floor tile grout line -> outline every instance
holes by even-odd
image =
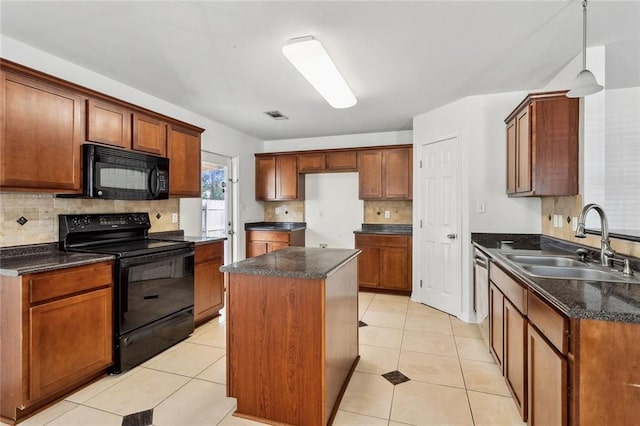
[[[468,389],[464,372],[462,365],[460,354],[458,347],[458,343],[456,339],[454,333],[454,345],[455,345],[458,362],[460,369],[464,386],[465,395],[467,402],[469,411],[471,418],[472,424],[475,425],[474,413],[473,412],[469,396],[469,389]],[[453,324],[451,324],[452,330],[453,332]],[[451,323],[451,316],[450,321]]]

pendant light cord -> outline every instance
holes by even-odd
[[[583,12],[583,34],[582,65],[582,69],[585,70],[586,68],[586,57],[587,35],[587,0],[583,0],[582,2]]]

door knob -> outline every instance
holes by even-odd
[[[447,234],[447,238],[452,240],[455,239],[456,239],[457,235],[454,233],[449,233],[451,234]]]

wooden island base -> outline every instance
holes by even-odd
[[[358,361],[358,319],[357,250],[295,248],[282,250],[223,267],[227,284],[228,305],[227,310],[227,395],[237,399],[236,416],[271,424],[284,425],[326,425],[331,423],[346,387]],[[307,273],[296,269],[313,260],[315,270],[323,263],[323,255],[330,266],[324,273]],[[276,268],[272,277],[259,267],[254,276],[251,266],[263,265]]]

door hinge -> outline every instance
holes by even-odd
[[[423,226],[423,222],[424,221],[420,220],[420,228],[424,227]]]
[[[423,163],[422,160],[419,160],[419,168],[422,168],[423,167]]]
[[[420,288],[424,287],[423,286],[423,283],[421,279],[420,281]]]

